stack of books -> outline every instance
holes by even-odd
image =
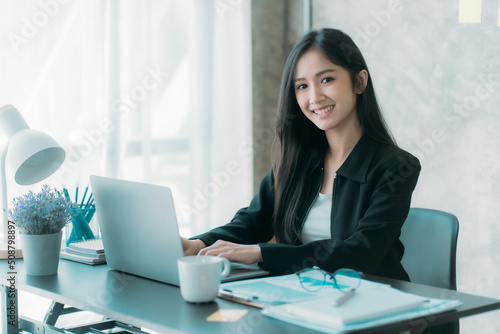
[[[92,239],[83,241],[70,243],[67,247],[61,250],[61,258],[91,265],[103,264],[107,262],[106,261],[102,239]]]

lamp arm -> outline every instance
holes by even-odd
[[[22,251],[18,244],[18,239],[16,239],[14,250],[14,254],[11,246],[9,250],[8,237],[9,232],[8,219],[7,182],[6,175],[6,157],[9,145],[9,142],[7,142],[1,154],[0,163],[0,170],[1,192],[1,207],[2,213],[0,224],[1,231],[0,248],[0,259],[11,259],[13,255],[16,258],[22,258]]]
[[[1,192],[1,201],[2,216],[0,224],[2,236],[0,241],[1,245],[7,245],[8,235],[8,210],[7,191],[6,168],[6,156],[8,149],[9,144],[8,140],[2,151],[0,163]]]

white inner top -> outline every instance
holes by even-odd
[[[303,244],[318,240],[327,239],[331,239],[331,233],[330,229],[331,223],[332,198],[332,194],[325,194],[319,193],[319,195],[314,202],[307,216],[300,235],[300,239]]]

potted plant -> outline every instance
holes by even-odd
[[[60,193],[51,189],[48,185],[44,185],[41,192],[35,194],[31,190],[25,195],[13,199],[13,206],[9,213],[12,220],[18,228],[23,254],[26,271],[30,275],[49,275],[57,273],[62,239],[62,230],[71,220],[71,209],[73,204],[65,199]]]

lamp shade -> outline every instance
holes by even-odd
[[[66,154],[62,147],[50,136],[38,130],[30,129],[19,111],[10,104],[0,108],[0,130],[6,135],[9,142],[6,158],[15,175],[15,182],[21,185],[30,185],[41,181],[54,173],[63,164]]]
[[[28,128],[18,132],[11,138],[7,155],[7,160],[15,175],[15,182],[21,185],[29,185],[39,182],[53,174],[63,163],[66,155],[64,149],[50,136],[40,131]]]

